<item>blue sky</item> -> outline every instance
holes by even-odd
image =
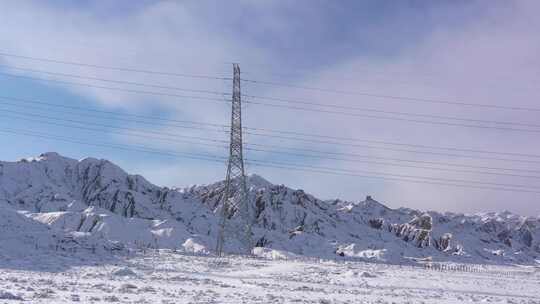
[[[535,107],[539,96],[537,91],[540,41],[538,35],[539,23],[532,12],[539,8],[535,1],[273,1],[139,1],[50,1],[6,1],[0,13],[0,52],[103,65],[231,77],[231,61],[240,62],[244,78],[284,82],[291,84],[381,94],[493,104]],[[534,133],[513,132],[421,124],[279,109],[249,105],[244,108],[246,126],[404,143],[536,154],[539,148]],[[320,197],[358,200],[369,194],[393,207],[404,206],[416,208],[470,212],[507,209],[524,214],[540,214],[539,195],[392,182],[345,176],[331,176],[248,166],[248,172],[260,174],[272,181],[303,189]],[[229,116],[226,103],[124,92],[0,75],[1,95],[133,115],[158,116],[172,119],[227,124]],[[3,128],[32,130],[81,139],[89,143],[104,142],[122,145],[144,145],[157,149],[226,156],[226,149],[131,136],[122,130],[97,125],[139,129],[144,131],[227,140],[226,133],[201,131],[109,119],[25,103],[0,100]],[[212,182],[225,177],[225,164],[183,159],[6,134],[0,134],[8,146],[0,151],[0,160],[14,160],[52,150],[74,158],[90,156],[109,159],[132,173],[137,173],[160,185],[175,186]],[[366,97],[342,95],[244,83],[243,91],[248,94],[386,110],[461,117],[535,123],[539,115],[529,112],[501,111],[419,103],[402,103]],[[159,85],[230,92],[229,81],[204,80],[93,69],[0,56],[0,72],[98,85],[197,96],[209,95],[146,88],[16,70],[17,67]],[[521,184],[536,188],[538,179],[496,177],[483,174],[465,174],[363,163],[352,163],[246,151],[246,157],[271,161],[286,161],[306,165],[478,181]],[[536,169],[527,164],[385,151],[356,146],[335,146],[255,137],[247,135],[248,143],[384,157],[491,167],[509,167],[521,170]],[[81,127],[106,129],[99,132],[54,125],[66,120]],[[27,120],[47,120],[49,124]]]

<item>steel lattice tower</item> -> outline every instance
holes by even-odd
[[[218,256],[222,255],[225,238],[232,234],[236,234],[242,242],[247,252],[251,253],[251,225],[249,207],[247,200],[247,186],[244,168],[242,136],[241,97],[241,91],[240,68],[238,64],[233,64],[233,73],[234,71],[233,83],[230,141],[230,150],[224,195],[222,197],[222,204],[221,215],[217,240],[216,251]],[[236,225],[228,225],[228,221],[237,211],[241,222],[240,228]]]

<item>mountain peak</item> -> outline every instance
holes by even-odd
[[[257,188],[261,188],[266,187],[273,186],[273,184],[261,176],[256,174],[251,174],[247,176],[247,180],[248,186],[253,186]]]
[[[66,157],[61,156],[59,153],[55,152],[47,152],[40,154],[39,158],[44,160],[49,159],[64,158]]]
[[[52,161],[55,162],[76,162],[76,160],[63,156],[56,152],[45,152],[36,157],[35,156],[31,157],[28,157],[20,159],[19,162],[27,163],[34,162]]]

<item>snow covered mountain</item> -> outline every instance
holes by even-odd
[[[15,254],[37,248],[52,250],[71,250],[75,247],[85,250],[115,251],[124,248],[145,248],[149,247],[170,248],[194,252],[210,252],[214,248],[223,183],[179,189],[171,189],[154,185],[138,175],[130,175],[109,161],[87,158],[79,161],[61,156],[55,153],[46,153],[36,158],[12,162],[0,162],[0,254]],[[346,257],[398,263],[404,260],[428,260],[482,263],[510,263],[533,264],[540,260],[540,217],[523,217],[506,212],[469,215],[418,211],[404,208],[390,209],[369,197],[360,202],[322,201],[302,191],[273,184],[254,174],[248,179],[249,197],[253,227],[253,239],[259,247],[271,248],[280,252],[317,257]],[[226,250],[237,251],[240,245],[233,237],[227,244]],[[231,221],[240,221],[234,214]]]

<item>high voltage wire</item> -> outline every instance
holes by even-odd
[[[320,103],[296,100],[278,98],[249,95],[242,95],[251,98],[301,104],[318,106],[323,107],[346,109],[369,112],[399,115],[434,118],[452,120],[486,123],[501,124],[540,127],[540,125],[534,124],[487,120],[473,119],[436,115],[412,113],[389,111],[341,105]],[[0,64],[0,67],[4,67],[17,70],[61,76],[84,79],[123,84],[162,89],[185,91],[225,96],[230,95],[229,93],[207,90],[189,89],[170,86],[158,85],[135,82],[101,78],[84,76],[73,74],[54,72],[29,68],[25,68]]]
[[[458,154],[444,153],[440,152],[424,151],[411,150],[398,148],[388,147],[381,147],[366,145],[354,144],[350,144],[330,141],[310,139],[295,137],[284,136],[265,134],[260,134],[249,132],[244,132],[245,134],[252,135],[258,135],[275,138],[287,140],[301,141],[306,142],[326,144],[350,147],[366,148],[371,149],[413,153],[422,154],[435,155],[456,157],[474,159],[493,160],[515,162],[529,163],[533,163],[540,164],[540,160],[525,160],[517,159],[499,158],[491,157],[473,156]]]
[[[406,182],[410,183],[421,184],[438,185],[455,187],[462,188],[482,189],[491,190],[512,192],[533,193],[540,193],[539,191],[533,191],[507,188],[493,187],[479,186],[459,184],[444,183],[428,181],[416,180],[408,179],[396,178],[381,176],[376,176],[359,174],[351,173],[330,171],[313,169],[305,168],[298,166],[272,165],[251,160],[246,162],[246,164],[253,166],[290,170],[303,172],[318,173],[342,176],[348,176],[365,178],[372,179],[378,179],[402,182]]]
[[[225,80],[232,80],[232,77],[218,77],[210,75],[200,75],[185,73],[179,73],[144,69],[125,67],[117,67],[93,64],[55,59],[20,55],[2,51],[0,51],[0,56],[16,58],[34,61],[39,61],[67,65],[86,67],[99,69],[129,72],[133,72],[145,74],[168,76],[190,78]],[[247,81],[261,83],[261,85],[264,81],[246,79],[241,81]],[[280,83],[268,82],[273,85],[277,85]],[[297,76],[304,74],[296,73]],[[231,64],[234,62],[227,62],[227,64]],[[279,75],[284,76],[281,72]],[[320,89],[318,88],[309,88],[312,89]]]
[[[199,75],[183,73],[179,73],[159,71],[150,70],[133,68],[121,67],[114,67],[87,63],[61,60],[28,56],[18,55],[5,52],[0,52],[0,56],[10,57],[30,60],[48,62],[67,65],[71,65],[85,67],[126,72],[132,72],[146,74],[169,76],[191,78],[205,79],[226,80],[233,80],[229,77],[219,77],[208,75]]]
[[[246,147],[245,150],[258,152],[271,153],[282,155],[287,155],[320,159],[343,161],[345,162],[362,163],[398,167],[412,168],[442,171],[458,172],[467,173],[482,174],[491,175],[506,176],[526,178],[540,179],[540,176],[522,175],[518,174],[504,173],[498,173],[482,171],[467,170],[459,169],[443,168],[424,166],[411,165],[401,164],[397,164],[385,162],[371,161],[365,160],[351,159],[347,159],[334,157],[315,155],[296,153],[286,151],[274,150],[270,150],[258,149]]]
[[[184,73],[178,73],[172,72],[151,70],[127,67],[116,67],[78,62],[47,58],[39,57],[27,56],[9,53],[10,52],[0,51],[0,56],[16,58],[34,61],[38,61],[54,63],[66,65],[78,66],[85,67],[100,69],[120,71],[127,72],[133,72],[147,74],[169,76],[177,77],[196,78],[205,79],[228,80],[232,80],[232,77],[217,77],[210,75],[199,75]],[[260,83],[263,83],[264,81],[246,79],[241,81],[248,81]],[[273,85],[277,85],[280,83],[269,82]],[[234,62],[227,62],[228,64],[232,64]],[[303,74],[297,73],[295,75],[301,75]],[[318,89],[316,88],[310,88],[313,89]],[[312,72],[307,72],[310,74]]]
[[[510,171],[520,172],[535,173],[540,173],[540,170],[521,169],[513,168],[506,168],[496,167],[482,166],[466,165],[451,163],[428,161],[394,158],[382,157],[352,153],[337,152],[316,150],[303,148],[283,147],[272,145],[257,144],[251,143],[247,143],[249,147],[253,146],[257,147],[270,148],[282,148],[288,150],[305,152],[318,153],[325,155],[330,154],[330,155],[347,156],[361,158],[381,160],[402,162],[406,162],[437,165],[443,166],[458,167],[466,168],[483,169],[491,170]],[[283,154],[287,154],[286,150]],[[250,147],[245,149],[250,150]],[[270,150],[264,150],[267,151],[272,151]]]
[[[293,170],[370,178],[459,187],[533,193],[540,193],[540,189],[534,186],[483,181],[420,176],[361,170],[352,170],[274,161],[249,159],[250,163],[255,165]],[[227,143],[226,141],[214,140],[204,137],[184,136],[176,134],[86,122],[43,115],[25,113],[7,110],[0,110],[8,113],[84,125],[77,126],[25,118],[25,120],[67,127],[83,129],[95,132],[107,132],[107,130],[86,127],[87,125],[127,131],[127,135],[181,143],[176,137],[180,137],[213,142]],[[349,95],[359,95],[405,101],[426,102],[511,110],[540,111],[535,108],[515,107],[467,103],[453,101],[395,96],[310,87],[246,79],[244,82],[287,87]],[[83,144],[171,156],[223,162],[226,158],[205,154],[163,151],[147,147],[131,147],[106,143],[86,143],[82,140],[42,133],[34,133],[27,131],[0,130],[4,132]],[[249,101],[252,104],[315,112],[356,116],[379,119],[388,119],[419,123],[528,132],[540,132],[540,130],[522,129],[503,127],[421,120],[343,112]],[[201,75],[174,73],[106,66],[75,62],[15,55],[0,52],[0,55],[65,64],[104,69],[160,75],[223,80],[232,80],[230,78]],[[25,76],[6,73],[0,73],[2,75],[44,81],[144,94],[226,102],[226,100],[199,96],[185,96],[174,94],[127,89],[66,81]],[[207,90],[195,90],[133,82],[115,80],[15,67],[17,69],[38,73],[68,77],[73,77],[98,81],[171,90],[179,90],[226,96],[230,94]],[[482,123],[540,127],[540,125],[471,119],[425,114],[396,112],[373,109],[356,108],[353,110],[398,115],[415,116]],[[540,178],[539,176],[527,176],[523,175],[419,166],[326,157],[331,160],[362,162],[383,165],[435,170],[534,178]],[[249,131],[247,134],[255,136],[264,136],[291,140],[300,140],[320,143],[361,147],[363,145],[355,145],[296,137],[262,134]],[[320,156],[271,150],[247,148],[255,152],[263,152],[324,159]],[[352,110],[344,106],[319,104],[302,101],[280,100],[276,98],[276,101],[314,105],[318,107],[332,107]],[[444,155],[444,153],[417,151],[395,148],[363,146],[375,149]],[[153,124],[147,121],[118,118],[115,120],[146,124]],[[199,127],[174,125],[177,127],[210,131],[210,129]],[[540,161],[526,160],[511,160],[517,162],[540,163]],[[272,132],[261,128],[252,128],[256,131]],[[477,158],[472,156],[454,155],[458,157]],[[256,99],[265,99],[259,96],[250,96]],[[103,118],[94,114],[93,117]],[[488,158],[511,161],[506,159]]]
[[[295,164],[290,164],[275,162],[269,162],[258,160],[247,160],[250,165],[291,170],[329,174],[347,176],[351,176],[398,181],[423,184],[430,184],[466,188],[485,189],[501,191],[505,191],[523,193],[540,193],[533,188],[527,189],[529,186],[516,185],[518,188],[512,188],[512,185],[500,184],[505,186],[500,187],[482,186],[471,185],[470,183],[475,181],[462,181],[468,184],[449,183],[433,181],[429,177],[429,180],[421,180],[427,177],[416,177],[404,178],[387,176],[367,175],[345,170],[335,171],[337,170],[328,170],[324,167],[303,166],[299,166]],[[162,155],[167,156],[187,158],[213,161],[223,163],[227,158],[215,156],[157,150],[152,148],[144,147],[117,145],[106,143],[96,143],[52,135],[46,133],[11,129],[0,129],[0,132],[34,137],[44,139],[51,139],[79,144],[117,149]]]
[[[486,123],[497,124],[514,125],[534,127],[540,127],[540,124],[535,124],[505,121],[487,120],[467,118],[456,117],[440,115],[424,114],[420,113],[402,112],[382,110],[342,105],[321,103],[299,100],[277,98],[251,95],[243,95],[243,96],[256,99],[280,101],[280,102],[298,104],[312,105],[320,107],[335,108],[352,110],[385,114],[400,115],[421,117],[443,119],[471,122]],[[331,113],[338,114],[348,114],[341,112],[336,112],[332,111]],[[257,104],[256,102],[246,101],[244,102]],[[264,105],[268,105],[265,102]]]
[[[358,162],[388,165],[402,167],[420,168],[447,171],[475,173],[483,174],[500,175],[533,178],[540,178],[535,176],[529,176],[514,174],[486,172],[466,170],[451,169],[443,168],[425,167],[386,163],[372,162],[354,159],[348,159],[316,155],[296,153],[286,151],[266,150],[249,147],[254,146],[275,148],[275,146],[256,144],[247,144],[246,150],[297,156],[322,159],[328,159],[352,162]],[[538,170],[511,169],[507,168],[489,167],[465,165],[442,163],[436,162],[396,159],[370,156],[347,153],[330,153],[326,151],[288,148],[283,149],[294,150],[298,150],[324,154],[331,154],[345,156],[350,156],[371,159],[418,163],[461,167],[479,169],[531,172],[540,173]],[[168,138],[154,137],[144,137],[148,138],[169,141],[194,144],[215,146],[214,145],[182,140],[177,140]],[[104,127],[111,127],[118,128],[132,132],[139,132],[148,133],[144,130],[132,129],[107,125],[98,124],[97,126]],[[103,118],[134,122],[155,125],[155,123],[149,122],[125,119],[120,119],[108,117],[100,117]],[[208,130],[208,129],[186,126],[171,125],[175,127],[203,130]],[[9,113],[14,113],[18,115],[32,115],[25,112],[5,111]],[[196,137],[190,136],[187,138],[201,140],[209,140],[205,137]],[[87,130],[104,132],[105,131],[93,128],[83,127],[83,129]],[[60,126],[76,128],[79,126],[74,126],[60,124]],[[186,137],[181,135],[169,134],[164,135],[179,137]],[[35,122],[48,123],[38,120],[30,120]],[[217,142],[225,144],[227,142],[218,140]],[[40,117],[50,118],[47,116],[37,116]],[[66,120],[69,122],[76,122],[72,120]],[[212,131],[224,132],[225,131],[211,130]],[[62,121],[66,121],[64,118]],[[77,123],[81,123],[79,120]],[[59,125],[55,123],[54,125]],[[96,125],[91,123],[91,125]]]
[[[509,110],[532,111],[540,112],[540,108],[520,107],[506,106],[487,104],[471,103],[456,101],[438,99],[422,98],[376,94],[364,92],[359,92],[343,90],[339,90],[328,88],[322,88],[267,81],[248,79],[242,79],[243,82],[248,82],[258,84],[293,88],[307,90],[339,94],[365,96],[394,100],[435,103],[474,107],[501,109]],[[30,60],[49,62],[61,64],[81,66],[102,69],[160,75],[181,77],[226,80],[233,80],[229,77],[217,77],[206,75],[200,75],[176,73],[141,69],[121,67],[115,67],[77,62],[52,59],[28,56],[18,55],[5,52],[0,52],[0,56],[11,57]]]
[[[422,148],[457,151],[492,154],[529,157],[540,158],[540,155],[509,152],[502,152],[472,149],[449,147],[443,147],[426,145],[402,143],[347,137],[341,137],[333,135],[316,134],[291,131],[251,127],[244,127],[244,129],[274,133],[295,135],[309,137],[327,138],[336,140],[349,141],[365,142],[381,144],[402,146]],[[134,114],[113,112],[83,107],[67,105],[61,105],[47,102],[4,96],[0,95],[0,99],[8,100],[51,107],[57,107],[92,112],[121,116],[125,116],[146,119],[163,121],[169,123],[184,123],[189,124],[204,125],[222,128],[230,128],[229,125],[213,123],[208,123],[184,120],[170,119],[157,116],[140,115]],[[3,102],[6,104],[22,107],[23,106]],[[257,134],[253,133],[253,135],[266,136],[262,134]]]
[[[470,173],[494,175],[509,176],[528,178],[540,178],[540,176],[521,175],[517,174],[501,173],[454,169],[430,167],[387,163],[340,158],[294,153],[283,151],[256,149],[247,147],[246,150],[261,152],[274,153],[284,155],[292,155],[306,157],[344,161],[351,162],[355,162],[393,166],[398,167],[404,167],[443,171],[463,172]],[[98,132],[107,132],[106,130],[90,128],[85,125],[91,125],[129,131],[128,132],[156,134],[178,137],[186,137],[190,139],[194,139],[221,143],[226,144],[227,142],[223,140],[214,140],[203,137],[185,136],[169,133],[155,132],[135,129],[108,125],[89,123],[72,120],[58,119],[57,120],[83,124],[86,126],[78,126],[54,123],[39,120],[22,118],[24,120],[61,126],[66,127]],[[173,142],[186,143],[212,146],[216,147],[214,144],[207,144],[183,140],[179,140],[176,138],[169,138],[150,136],[138,134],[128,134],[115,132],[119,134],[131,136],[137,136],[145,138]],[[47,116],[34,115],[38,117],[51,118]],[[24,113],[14,112],[19,115],[27,115]],[[227,148],[227,145],[217,146],[218,147]],[[15,111],[7,111],[11,113]]]
[[[40,138],[44,138],[57,140],[66,142],[92,146],[105,147],[130,151],[135,151],[156,154],[167,156],[179,156],[192,159],[207,160],[214,160],[222,163],[228,159],[226,157],[222,157],[210,155],[203,155],[196,153],[181,152],[173,151],[175,152],[159,150],[143,146],[129,146],[110,143],[96,143],[74,139],[62,136],[39,132],[13,129],[8,129],[2,128],[0,132],[13,134],[30,136]]]
[[[327,88],[320,88],[296,85],[274,82],[256,80],[246,79],[241,80],[245,82],[266,85],[286,87],[307,90],[347,95],[365,96],[405,102],[418,102],[431,103],[455,105],[473,107],[490,108],[508,110],[531,111],[540,112],[540,108],[520,107],[506,106],[486,104],[470,103],[438,99],[421,98],[389,95],[366,93],[368,92],[361,92],[338,90]]]
[[[67,81],[52,79],[41,78],[37,77],[20,75],[1,72],[0,71],[0,75],[3,75],[9,77],[19,78],[32,80],[66,84],[87,87],[125,92],[139,94],[170,97],[185,98],[189,98],[183,101],[192,101],[188,99],[195,99],[207,101],[211,101],[224,103],[227,100],[216,98],[207,97],[201,96],[190,96],[168,93],[157,92],[149,91],[145,91],[129,89],[115,87],[111,87],[82,83]]]
[[[211,144],[190,141],[174,138],[166,138],[146,135],[142,135],[139,133],[162,134],[157,132],[150,132],[142,130],[97,124],[97,126],[105,127],[129,131],[137,134],[129,134],[87,127],[87,123],[83,126],[78,126],[47,122],[39,120],[22,118],[23,120],[54,125],[59,126],[97,132],[109,132],[117,134],[151,139],[179,143],[185,143],[210,146],[215,147],[227,148],[226,141],[220,140],[214,140],[203,137],[186,136],[180,135],[174,135],[177,137],[208,141],[220,143],[224,145],[218,146]],[[484,174],[492,175],[509,176],[528,178],[540,178],[540,176],[536,176],[502,173],[498,173],[481,171],[465,170],[443,168],[420,166],[397,164],[351,159],[346,159],[333,157],[295,153],[285,151],[267,150],[252,148],[250,146],[262,146],[251,144],[245,149],[250,151],[273,153],[284,155],[293,155],[303,157],[336,160],[350,162],[387,165],[397,167],[406,167],[432,170],[460,172]],[[517,169],[513,169],[486,167],[480,167],[480,169],[503,170],[521,171]],[[427,162],[417,161],[421,163],[428,163],[440,165],[455,165],[453,164],[444,164],[433,162]],[[479,168],[474,166],[466,166],[461,165],[462,167]],[[539,172],[532,170],[523,170],[529,172]],[[173,136],[173,134],[164,134],[168,136]],[[366,157],[369,158],[382,159],[375,157]],[[266,145],[261,145],[265,147],[270,147]],[[8,119],[13,117],[7,116]],[[414,161],[405,160],[411,162],[416,162]]]
[[[307,108],[258,102],[248,101],[245,103],[260,105],[277,108],[282,108],[305,111],[344,115],[357,117],[361,117],[377,119],[393,120],[427,124],[431,124],[452,126],[500,130],[540,133],[540,130],[522,129],[477,125],[471,125],[446,122],[430,121],[393,117],[380,116],[356,113]],[[193,101],[191,99],[224,103],[229,100],[200,96],[190,96],[167,93],[127,89],[114,87],[109,87],[90,84],[51,79],[40,78],[38,77],[26,76],[0,72],[0,75],[11,77],[42,81],[66,84],[103,89],[133,93],[160,96],[183,98],[189,98],[182,101]]]
[[[190,129],[208,131],[223,133],[228,132],[224,129],[211,129],[207,127],[193,126],[194,123],[190,123],[190,125],[180,125],[177,123],[172,124],[168,123],[152,121],[147,121],[138,119],[117,117],[110,117],[94,114],[82,113],[66,111],[58,111],[55,113],[62,114],[68,114],[89,117],[114,121],[132,122],[138,124],[143,124],[153,126],[160,125],[158,126],[171,127],[185,129]],[[13,113],[21,115],[33,115],[33,113],[21,112],[0,108],[0,112],[4,112]],[[25,108],[25,106],[7,102],[0,101],[0,105],[4,105],[22,108]],[[53,117],[52,119],[56,120],[59,118]],[[50,110],[48,109],[36,109],[39,110]],[[43,117],[48,117],[46,116],[40,116]],[[41,115],[37,114],[39,116]]]
[[[498,124],[523,126],[536,127],[540,127],[540,125],[527,123],[487,120],[455,117],[439,115],[390,111],[333,104],[329,104],[297,100],[278,98],[250,95],[242,95],[250,98],[308,105],[312,105],[320,107],[346,109],[367,112],[377,113],[431,118],[481,123]],[[143,83],[101,78],[84,76],[73,74],[46,71],[28,68],[24,68],[0,64],[0,66],[6,67],[12,69],[52,75],[92,80],[111,83],[132,85],[145,87],[193,92],[210,94],[222,96],[228,96],[230,93],[208,90],[189,89],[171,86],[158,85]],[[303,110],[352,116],[357,116],[381,119],[395,119],[385,117],[358,115],[347,112],[331,111],[307,108],[293,107],[285,107],[297,110]],[[59,80],[38,78],[27,76],[4,73],[0,73],[10,77],[19,77],[42,81],[48,81],[87,86],[87,84],[79,83],[66,82]],[[266,106],[275,106],[272,104],[249,101],[244,102]],[[528,131],[523,129],[500,128],[503,130]],[[458,125],[468,127],[476,127],[471,125]],[[154,94],[154,92],[142,92],[146,94]],[[405,120],[411,122],[421,122],[414,120]],[[424,123],[437,123],[435,122],[421,121]],[[104,88],[108,90],[114,88]],[[177,96],[181,98],[187,96]],[[95,87],[94,85],[88,84],[90,86]],[[404,120],[402,119],[394,118],[398,120]],[[483,126],[480,128],[487,128]]]
[[[503,158],[487,157],[437,152],[412,150],[388,147],[383,147],[345,143],[323,140],[311,139],[296,137],[257,133],[246,131],[245,134],[249,135],[274,138],[289,140],[300,141],[311,143],[326,144],[348,147],[358,147],[379,150],[383,150],[404,152],[420,154],[437,155],[476,159],[492,160],[527,163],[540,163],[540,161],[532,160],[513,159]],[[0,109],[2,111],[13,114],[33,117],[37,117],[59,121],[64,121],[76,123],[82,123],[78,120],[72,120],[24,112]],[[181,135],[170,133],[146,131],[115,126],[91,123],[85,123],[87,126],[88,124],[102,127],[115,128],[124,130],[150,133],[160,135],[184,137]],[[191,129],[204,130],[211,130],[203,128],[189,126],[167,125],[168,126]],[[310,150],[310,152],[321,153],[327,154],[329,152]],[[213,130],[211,131],[224,132],[226,130]],[[132,122],[141,122],[134,120],[129,120]],[[353,154],[348,155],[357,156]]]
[[[302,107],[252,101],[245,101],[245,103],[270,107],[322,113],[377,119],[401,121],[425,124],[431,124],[451,126],[498,130],[507,131],[529,132],[538,133],[540,130],[524,129],[504,127],[457,123],[438,121],[412,119],[400,117],[382,116],[366,114]],[[388,114],[442,119],[482,123],[540,127],[540,125],[534,124],[513,122],[486,120],[474,119],[426,114],[390,111],[335,105],[329,105],[302,101],[247,95],[253,98],[273,100],[281,101],[291,103],[296,103],[316,105],[322,107],[353,109],[360,111]],[[226,100],[200,96],[189,96],[158,92],[137,90],[112,87],[60,80],[56,79],[50,79],[6,73],[0,71],[0,75],[11,77],[64,84],[127,92],[131,93],[184,98],[223,102]],[[29,70],[56,75],[60,75],[101,81],[134,85],[147,87],[172,89],[186,91],[221,95],[224,97],[231,94],[221,92],[206,90],[185,89],[181,88],[140,83],[82,76],[71,74],[67,74],[20,68],[15,69]]]
[[[164,95],[160,93],[141,91],[128,90],[126,91],[138,93],[153,94]],[[198,96],[185,96],[177,95],[167,94],[165,95],[178,97],[201,98]],[[503,123],[512,124],[509,122],[485,121],[478,120],[476,121],[482,122],[499,123]],[[94,86],[94,87],[117,90],[124,90],[119,88],[114,88]],[[92,85],[76,83],[69,83],[72,84],[85,85],[92,86]],[[498,153],[496,152],[482,151],[482,153]],[[251,133],[258,136],[265,136],[267,135]],[[134,84],[136,83],[123,82],[119,81],[121,83]],[[48,79],[37,79],[40,80],[51,81]],[[526,131],[521,129],[510,129],[513,130],[519,130]],[[103,81],[109,81],[111,80],[101,79]],[[216,99],[210,99],[213,100],[220,101],[222,100]],[[260,98],[262,97],[256,96],[251,96],[254,97]],[[399,113],[402,114],[412,114],[410,113]],[[137,85],[145,85],[143,84],[137,83]],[[453,119],[447,117],[439,117],[444,118]],[[18,77],[21,75],[12,75]],[[252,128],[255,129],[262,130],[259,128]],[[484,127],[482,126],[473,126],[476,127]],[[389,144],[397,144],[395,143],[386,143]],[[29,78],[25,76],[21,76],[21,77]],[[469,150],[473,152],[478,152],[476,151]],[[275,129],[271,131],[276,132]],[[528,131],[534,131],[532,130],[525,130]],[[338,143],[331,143],[334,144],[340,144]],[[385,119],[389,119],[386,116]],[[504,128],[508,130],[510,128]],[[406,143],[401,145],[407,145]],[[520,155],[517,152],[516,155]],[[169,88],[174,88],[172,87],[166,87]],[[434,123],[432,122],[426,122],[429,123]],[[506,154],[511,154],[509,153],[503,153]],[[209,90],[205,92],[210,92]],[[213,93],[218,93],[217,91]],[[526,123],[522,125],[527,125]],[[221,126],[228,127],[223,125]],[[45,71],[40,71],[43,72]],[[75,75],[70,75],[73,76]],[[421,121],[424,122],[426,121]],[[520,123],[515,123],[518,124]],[[270,130],[265,130],[268,131]],[[434,148],[436,147],[431,147]],[[465,150],[467,149],[462,149]]]
[[[350,137],[343,137],[332,135],[317,134],[292,131],[280,130],[252,127],[244,127],[245,130],[250,130],[292,135],[310,137],[324,138],[345,141],[349,141],[364,142],[380,144],[432,149],[458,151],[491,154],[540,158],[540,155],[509,152],[501,152],[484,150],[447,147],[402,143],[365,139]],[[223,128],[230,128],[229,125],[213,123],[202,122],[183,120],[165,118],[157,116],[142,115],[125,113],[120,113],[112,111],[107,111],[84,107],[67,105],[61,105],[47,102],[4,96],[0,95],[0,99],[13,101],[43,106],[52,107],[71,109],[82,111],[100,113],[118,116],[135,117],[133,118],[148,119],[154,121],[161,121],[169,123],[179,123],[201,125]],[[26,107],[21,105],[3,102],[3,104],[7,104],[19,107]],[[263,134],[253,133],[251,135],[262,136],[267,136]]]
[[[405,78],[409,77],[412,72],[400,72],[404,75],[398,75],[398,80],[387,77],[387,75],[379,73],[373,73],[373,67],[362,67],[361,70],[365,73],[361,76],[368,76],[368,78],[362,79],[362,82],[375,83],[378,81],[391,82],[392,85],[407,86],[422,86],[438,88],[442,87],[443,83],[438,80],[433,81],[432,77],[428,78],[423,76],[424,81],[418,82],[403,81],[405,76]],[[242,71],[244,75],[250,75],[261,74],[278,76],[280,80],[286,77],[302,77],[299,79],[305,79],[305,76],[315,74],[311,71],[301,73],[297,72],[291,73],[286,73],[265,71],[256,73]],[[481,79],[481,81],[477,83],[472,83],[471,85],[478,87],[479,84],[484,87],[500,86],[500,82],[493,79],[486,82],[486,79]],[[344,81],[354,81],[358,82],[358,77],[342,77],[342,73],[337,80]],[[511,86],[510,90],[531,90],[536,88],[527,86],[521,87]],[[395,71],[384,71],[387,72],[391,72],[393,76],[397,75]],[[418,77],[418,72],[416,69],[413,74]],[[431,74],[437,76],[437,73],[432,72]],[[336,80],[336,77],[332,78]]]
[[[229,143],[225,140],[211,139],[207,137],[188,136],[184,135],[149,131],[131,128],[103,124],[99,124],[87,122],[83,122],[58,118],[52,118],[44,116],[35,116],[65,122],[78,123],[84,125],[82,126],[72,125],[41,120],[24,117],[25,116],[31,116],[33,115],[18,114],[14,116],[11,116],[3,114],[2,117],[21,119],[27,121],[65,127],[97,132],[108,132],[123,135],[131,135],[129,134],[88,127],[88,125],[114,129],[135,133],[139,133],[134,136],[136,136],[144,138],[153,139],[171,142],[185,143],[186,141],[177,139],[177,137],[183,138],[194,139],[203,141],[216,142],[225,144]],[[161,137],[149,136],[144,134],[173,136],[176,138]],[[187,142],[190,143],[196,144],[196,142]]]
[[[355,170],[339,169],[328,167],[314,166],[306,165],[302,165],[298,167],[311,168],[318,170],[324,170],[357,174],[371,174],[387,176],[401,178],[422,179],[426,179],[432,181],[436,181],[449,182],[469,184],[470,183],[484,185],[496,186],[509,187],[531,189],[536,189],[533,187],[525,185],[511,184],[505,184],[489,182],[455,179],[419,176],[402,174],[396,174],[380,172],[363,170]],[[297,164],[283,162],[269,161],[265,160],[264,163],[274,165],[297,166]],[[251,160],[256,162],[259,160]]]
[[[432,121],[412,119],[397,117],[380,116],[367,114],[354,113],[337,111],[318,109],[284,105],[279,105],[275,104],[258,102],[250,101],[246,101],[247,104],[251,104],[260,105],[277,108],[283,108],[295,110],[314,112],[343,115],[355,117],[360,117],[376,119],[380,119],[401,121],[418,123],[427,124],[431,124],[451,126],[466,127],[472,128],[491,129],[507,131],[532,132],[537,134],[540,130],[524,129],[491,126],[477,125],[472,125],[456,123],[436,121]]]
[[[156,120],[177,123],[183,123],[192,124],[213,126],[218,127],[231,127],[227,125],[211,123],[207,123],[192,121],[173,119],[165,118],[157,116],[142,115],[125,113],[120,113],[112,111],[108,111],[90,108],[76,106],[55,104],[53,103],[34,100],[24,99],[5,96],[0,96],[0,99],[15,101],[20,102],[40,105],[50,107],[55,107],[85,111],[120,116],[125,116],[139,118],[143,119]]]
[[[519,153],[509,152],[501,152],[484,150],[474,149],[457,148],[453,147],[445,147],[425,145],[418,144],[400,143],[376,140],[365,139],[350,137],[343,137],[332,135],[317,134],[292,131],[280,130],[269,129],[263,128],[249,127],[245,127],[246,130],[251,130],[275,133],[301,136],[310,137],[316,137],[323,138],[346,141],[375,143],[379,144],[392,145],[412,147],[434,149],[445,150],[458,151],[491,154],[506,155],[528,157],[540,158],[540,155],[534,154]],[[322,153],[328,153],[327,151]]]
[[[57,76],[61,76],[74,78],[91,80],[121,84],[162,89],[183,91],[210,94],[223,96],[232,95],[229,93],[209,90],[189,89],[171,86],[159,85],[128,81],[119,80],[102,78],[96,77],[85,76],[74,74],[55,72],[26,68],[0,64],[0,67],[5,67],[11,69],[45,74]]]
[[[105,130],[86,127],[87,125],[91,125],[128,131],[137,133],[138,134],[128,134],[116,132],[111,132],[117,134],[140,137],[171,142],[195,144],[211,146],[216,147],[227,148],[226,144],[227,142],[223,140],[214,140],[203,137],[186,136],[169,133],[163,133],[108,125],[89,123],[72,120],[60,119],[58,120],[74,123],[80,123],[86,126],[78,126],[55,123],[52,123],[40,120],[22,118],[23,120],[60,126],[98,132],[108,132]],[[465,170],[442,168],[397,164],[360,160],[337,158],[333,157],[293,153],[285,151],[267,150],[246,147],[247,150],[259,152],[274,153],[282,155],[290,155],[314,158],[336,160],[350,162],[357,162],[362,163],[386,165],[398,167],[403,167],[445,171],[461,172],[482,174],[521,177],[526,178],[540,178],[540,176],[533,176],[503,173],[486,172],[469,170]],[[182,140],[175,138],[168,138],[142,135],[138,133],[161,134],[176,137],[185,137],[192,139],[202,140],[222,143],[225,145],[217,146],[214,144],[208,144],[190,141]],[[26,115],[26,113],[11,111],[6,111],[9,113],[15,113],[19,115]],[[35,115],[33,116],[51,119],[57,119],[48,116]]]
[[[292,76],[296,77],[300,76],[304,76],[307,74],[314,74],[313,72],[319,69],[318,67],[294,67],[288,70],[293,72],[281,73],[282,72],[277,73],[272,71],[266,71],[266,74],[270,75],[274,75],[282,77],[285,76]],[[360,67],[361,70],[370,72],[370,74],[374,74],[372,72],[382,70],[376,68],[375,71],[373,65],[355,65],[356,67]],[[423,75],[432,79],[432,76],[441,76],[442,74],[438,72],[432,71],[424,71],[419,75]],[[271,64],[251,63],[243,63],[244,65],[251,66],[257,66],[269,68],[273,68],[276,66]],[[410,64],[406,65],[407,69],[408,68],[407,72],[401,72],[405,75],[402,76],[407,76],[411,74],[413,70],[409,70],[414,66]],[[394,71],[386,69],[382,69],[386,72],[391,72],[393,75],[400,71]],[[243,71],[243,74],[256,74],[249,71]],[[348,78],[339,78],[341,79],[352,80],[357,78],[346,77]],[[415,68],[414,73],[418,75],[418,70]],[[297,72],[301,70],[303,72]]]

